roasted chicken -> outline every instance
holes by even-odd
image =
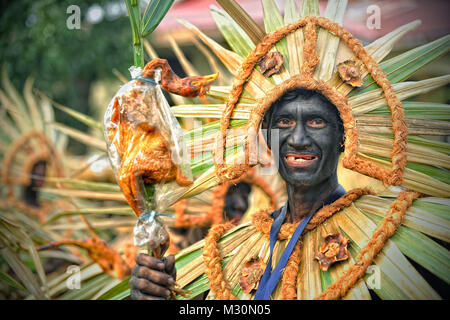
[[[143,183],[149,184],[170,182],[175,180],[181,186],[187,186],[192,183],[181,172],[178,166],[174,164],[171,158],[170,150],[166,142],[159,129],[145,122],[141,122],[140,118],[132,115],[139,115],[139,110],[146,110],[146,102],[141,93],[140,95],[139,89],[134,89],[121,97],[121,104],[120,106],[117,97],[113,107],[112,123],[116,124],[115,128],[110,130],[110,138],[122,160],[121,166],[118,175],[118,182],[128,202],[136,214],[140,216],[145,209],[143,195]]]
[[[138,217],[145,211],[144,184],[155,184],[175,181],[181,186],[187,186],[193,183],[183,175],[178,165],[174,164],[168,142],[169,136],[164,134],[159,115],[153,107],[157,108],[158,101],[156,95],[145,93],[145,86],[139,86],[143,82],[139,80],[136,85],[122,95],[115,98],[112,112],[111,123],[108,127],[109,142],[114,146],[121,161],[118,177],[118,182],[128,202]],[[148,63],[144,69],[142,77],[153,77],[155,69],[161,68],[161,83],[162,87],[173,93],[189,97],[204,95],[210,84],[217,78],[217,74],[204,77],[199,76],[180,79],[171,69],[166,60],[156,59]]]

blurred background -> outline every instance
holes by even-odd
[[[0,26],[0,57],[2,72],[7,74],[14,86],[20,91],[28,77],[35,77],[34,87],[55,101],[97,119],[101,118],[106,107],[121,83],[117,77],[119,73],[129,78],[128,68],[134,63],[131,42],[131,30],[124,2],[120,0],[36,0],[6,1],[2,0]],[[349,0],[344,27],[364,42],[368,43],[404,24],[417,19],[422,19],[422,25],[407,35],[396,45],[390,56],[436,39],[450,32],[450,22],[448,18],[450,2],[446,0],[399,0],[393,1]],[[148,39],[159,56],[168,59],[175,72],[182,76],[184,72],[175,56],[170,40],[174,40],[197,71],[208,73],[205,57],[193,43],[189,32],[177,19],[183,19],[193,24],[224,46],[228,47],[218,31],[208,8],[212,5],[220,6],[214,0],[177,0],[156,30]],[[450,59],[447,54],[414,75],[414,80],[450,73]],[[262,26],[261,0],[238,1],[243,7]],[[447,86],[419,98],[428,101],[448,103],[450,96]],[[56,120],[82,131],[90,130],[66,114],[56,111]],[[80,7],[80,29],[69,29],[67,23],[73,12],[67,10],[72,4]],[[379,29],[367,27],[367,22],[374,11],[370,11],[373,5],[379,6],[380,13]],[[71,139],[67,150],[75,155],[86,154],[86,146]],[[326,1],[320,1],[320,12],[325,11]],[[277,5],[283,10],[284,1],[278,0]],[[141,1],[145,7],[148,1]]]

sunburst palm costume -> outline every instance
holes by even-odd
[[[367,270],[373,264],[380,268],[381,286],[373,290],[384,299],[435,299],[440,297],[412,266],[405,256],[419,263],[449,284],[449,251],[425,235],[448,242],[449,231],[448,210],[448,153],[419,142],[428,140],[407,135],[432,134],[434,125],[448,127],[446,122],[430,120],[425,109],[422,115],[413,116],[411,104],[406,108],[400,101],[448,82],[448,76],[415,83],[396,83],[408,77],[415,69],[405,76],[390,68],[393,61],[378,65],[402,35],[416,26],[415,22],[400,28],[365,47],[341,26],[346,1],[330,1],[324,17],[319,17],[316,1],[304,1],[302,18],[294,0],[286,2],[284,22],[274,1],[262,1],[267,34],[255,43],[228,14],[213,8],[213,15],[228,41],[233,37],[236,41],[230,43],[235,52],[223,48],[192,25],[184,24],[209,46],[235,77],[232,87],[212,87],[207,95],[224,101],[222,105],[199,105],[197,110],[223,110],[220,124],[222,144],[217,144],[214,157],[215,166],[199,176],[183,197],[188,198],[203,190],[239,177],[251,167],[249,159],[255,158],[254,137],[258,131],[263,114],[284,92],[297,87],[318,91],[327,97],[338,109],[345,128],[345,151],[342,162],[345,167],[401,189],[391,189],[389,197],[375,196],[371,189],[361,188],[352,190],[330,205],[324,207],[310,220],[290,257],[282,276],[271,297],[275,299],[370,299],[364,280],[368,278]],[[192,297],[209,289],[209,298],[224,299],[253,299],[254,291],[245,294],[239,284],[243,264],[258,257],[266,264],[269,257],[269,232],[273,220],[267,211],[254,214],[252,221],[233,228],[230,223],[213,226],[205,240],[177,254],[177,283],[182,287],[193,291]],[[314,257],[323,241],[322,236],[332,233],[342,233],[350,239],[350,259],[333,265],[328,271],[321,271]],[[225,148],[230,119],[250,119],[245,125],[250,133],[241,139],[240,150],[234,153]],[[278,50],[285,59],[279,73],[269,77],[264,76],[258,65],[265,56]],[[364,83],[362,88],[354,89],[349,80],[339,76],[336,67],[349,60],[354,65]],[[273,254],[273,266],[279,259],[298,223],[282,225]],[[246,159],[243,164],[234,165],[220,162],[226,154],[226,159]],[[180,117],[193,111],[178,105],[172,110]],[[429,150],[434,160],[417,157],[419,150]],[[418,253],[429,246],[433,246],[433,253]],[[368,124],[377,121],[380,129],[374,130]],[[439,40],[446,43],[444,52],[448,50],[448,37]],[[444,215],[436,215],[438,206]],[[420,130],[418,123],[429,129]],[[423,91],[414,89],[423,84]],[[393,59],[401,60],[406,54]]]

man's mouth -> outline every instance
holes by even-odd
[[[315,155],[311,154],[294,154],[290,153],[292,154],[286,154],[285,156],[285,160],[288,165],[292,167],[307,167],[315,163],[318,159],[319,158]]]

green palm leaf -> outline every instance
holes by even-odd
[[[319,1],[317,0],[303,0],[302,3],[301,14],[303,17],[310,16],[318,16],[320,15],[319,10]]]
[[[225,39],[232,49],[236,53],[245,58],[255,47],[255,45],[250,38],[242,29],[229,15],[229,14],[212,5],[210,9],[212,16],[217,26],[221,32]]]
[[[263,10],[264,20],[265,29],[267,33],[271,33],[284,26],[284,21],[278,8],[274,0],[261,0]],[[275,44],[276,49],[283,55],[284,59],[284,64],[287,70],[289,70],[289,54],[287,44],[287,40],[284,38]]]
[[[144,12],[141,23],[142,27],[141,36],[143,38],[152,33],[156,28],[162,20],[172,5],[175,0],[150,0],[145,11]]]
[[[429,285],[411,265],[403,255],[399,249],[392,240],[388,240],[383,249],[377,256],[374,261],[382,273],[381,280],[381,287],[374,291],[383,298],[406,299],[439,299],[439,297]],[[352,254],[358,254],[368,241],[372,233],[375,229],[376,225],[360,211],[354,207],[350,207],[337,215],[338,219],[338,223],[343,232],[349,236],[352,242],[350,249]]]
[[[407,79],[418,70],[448,52],[450,48],[450,36],[445,36],[432,42],[406,52],[386,61],[381,63],[380,66],[391,83],[397,83]],[[364,85],[359,89],[353,90],[352,95],[367,92],[379,88],[379,87],[374,81],[370,74],[366,79]]]
[[[0,270],[0,282],[7,284],[7,285],[17,289],[25,291],[26,289],[17,281],[6,273]]]
[[[446,104],[427,102],[423,102],[405,101],[402,103],[405,111],[405,116],[412,118],[433,120],[450,121],[450,105]],[[391,116],[391,110],[386,106],[371,111],[367,113],[369,114]]]
[[[391,239],[399,248],[404,254],[437,276],[448,284],[450,284],[450,251],[445,248],[421,233],[405,226],[400,226],[391,238]],[[372,214],[365,213],[369,218],[377,224],[379,224],[382,218]]]
[[[95,299],[99,300],[121,300],[129,296],[130,295],[130,291],[129,286],[130,277],[127,277],[119,283],[107,291],[105,292],[100,296]]]

